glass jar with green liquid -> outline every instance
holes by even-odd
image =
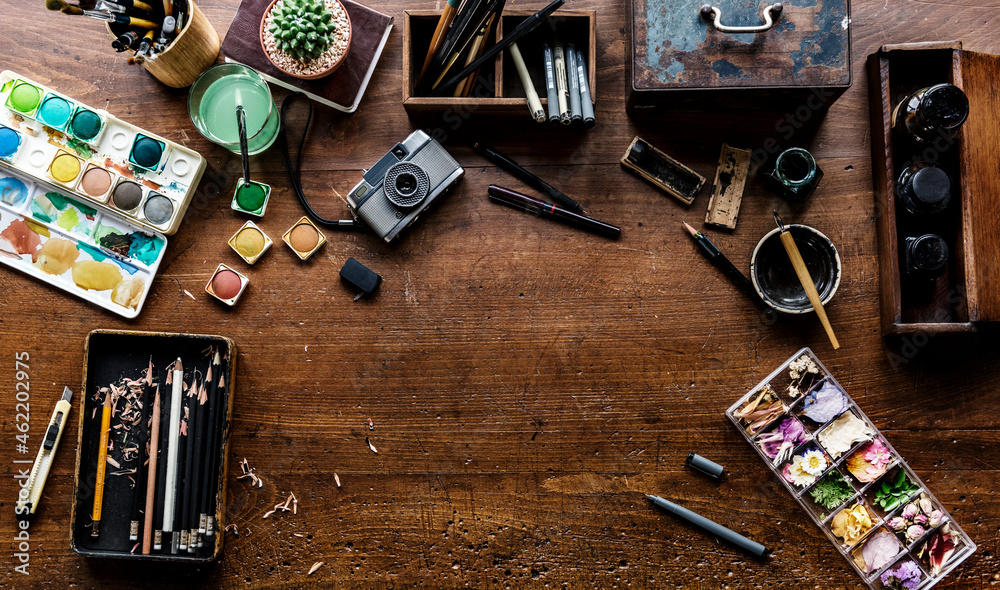
[[[236,106],[243,105],[245,115],[249,156],[262,153],[274,143],[280,128],[280,117],[266,82],[257,71],[240,64],[226,63],[214,66],[205,71],[191,87],[188,103],[189,114],[193,123],[203,136],[235,153],[240,153],[240,141],[236,115]]]

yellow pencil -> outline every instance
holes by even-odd
[[[439,20],[431,41],[426,58],[421,70],[420,77],[422,78],[426,72],[431,62],[434,55],[439,48],[456,14],[459,3],[459,0],[448,0],[447,4]]]
[[[93,523],[91,536],[99,537],[99,528],[102,512],[103,494],[104,490],[111,415],[111,391],[109,390],[105,397],[102,413],[99,448],[92,517]]]

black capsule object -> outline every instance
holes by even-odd
[[[722,480],[724,476],[724,467],[691,451],[686,459],[686,464],[693,469],[718,480]]]

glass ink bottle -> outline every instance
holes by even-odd
[[[965,121],[969,113],[969,105],[968,98],[962,90],[951,84],[944,83],[920,89],[911,94],[898,104],[892,115],[892,124],[894,129],[922,144],[933,143],[941,137],[949,141]]]
[[[948,246],[944,239],[935,234],[927,234],[917,237],[908,237],[904,239],[905,267],[908,277],[915,279],[934,279],[942,275],[946,269],[949,252]]]
[[[760,173],[766,185],[787,200],[796,203],[801,203],[805,202],[818,185],[823,176],[823,172],[810,152],[802,148],[794,147],[782,151],[773,161],[770,165],[762,168]]]
[[[951,201],[952,192],[951,179],[945,171],[933,165],[923,162],[918,162],[903,170],[896,183],[896,197],[899,204],[905,211],[914,216],[924,218],[933,217],[947,209]]]

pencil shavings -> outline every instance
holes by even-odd
[[[240,464],[243,474],[237,477],[237,479],[251,479],[251,487],[263,488],[263,482],[261,478],[255,474],[255,469],[250,467],[245,457]]]
[[[197,301],[197,300],[193,294],[186,290],[184,290],[184,293],[193,300]]]
[[[317,571],[323,564],[323,562],[315,562],[310,569],[307,574],[307,575],[311,575]]]
[[[379,452],[378,451],[372,443],[369,438],[370,437],[366,437],[366,442],[369,448],[373,453],[377,454]]]
[[[341,482],[339,477],[337,473],[335,472],[334,471],[334,476],[335,482],[338,488],[342,487],[341,486]]]
[[[232,532],[234,536],[239,537],[239,532],[236,524],[234,523],[228,525],[224,528],[224,532]]]
[[[373,431],[374,429],[374,425],[372,420],[369,416],[368,421],[368,426],[370,431]]]
[[[292,512],[293,514],[297,514],[297,499],[293,492],[290,494],[284,503],[276,504],[273,509],[265,513],[262,518],[266,519],[277,511],[288,512]]]
[[[121,467],[120,463],[116,460],[109,456],[106,458],[106,462],[117,469],[120,469]]]

